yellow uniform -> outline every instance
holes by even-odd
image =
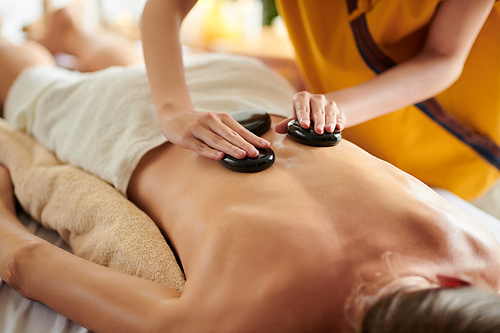
[[[459,80],[448,89],[432,99],[344,130],[343,136],[380,158],[386,160],[430,185],[445,188],[466,199],[472,199],[481,195],[498,180],[500,173],[500,51],[500,5],[498,1],[481,31],[471,51]],[[300,68],[305,77],[310,91],[314,93],[325,93],[350,87],[367,81],[394,65],[415,56],[424,44],[429,26],[440,0],[278,0],[278,7],[286,23],[295,48]]]

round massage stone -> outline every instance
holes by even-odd
[[[232,118],[235,120],[248,130],[257,136],[261,136],[269,130],[271,126],[271,119],[270,115],[266,112],[261,110],[247,109],[249,110],[240,110],[229,112]]]
[[[252,158],[248,156],[242,159],[238,159],[232,156],[226,154],[220,162],[223,166],[233,171],[241,172],[246,173],[250,173],[262,171],[270,167],[274,164],[275,158],[274,152],[270,147],[265,149],[258,149],[259,153],[258,157]]]
[[[331,133],[325,132],[321,135],[314,132],[314,126],[311,121],[310,129],[306,129],[302,128],[296,119],[290,121],[287,125],[288,133],[293,140],[302,144],[311,146],[324,147],[329,147],[337,145],[341,141],[342,137],[341,132],[337,130]]]
[[[265,149],[259,149],[259,155],[254,158],[246,157],[241,160],[226,154],[220,162],[223,166],[233,171],[248,173],[263,171],[273,165],[275,158],[274,152],[269,148]],[[265,111],[253,109],[246,109],[229,112],[232,118],[234,119],[244,127],[255,135],[260,136],[267,132],[271,126],[271,119],[269,114]]]

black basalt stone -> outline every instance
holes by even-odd
[[[340,131],[336,130],[331,133],[325,132],[321,135],[317,134],[314,130],[314,126],[311,121],[310,129],[305,129],[300,126],[299,122],[295,119],[288,122],[287,127],[289,136],[295,141],[305,145],[320,147],[329,147],[337,145],[342,140],[342,136]]]
[[[273,165],[275,160],[275,156],[273,150],[269,148],[265,149],[258,149],[259,155],[254,158],[246,157],[242,159],[238,159],[232,156],[226,154],[220,162],[223,166],[233,171],[248,173],[263,171]],[[267,132],[271,126],[271,117],[267,112],[260,110],[249,109],[247,110],[240,110],[229,112],[232,118],[234,119],[244,127],[255,135],[260,136]]]
[[[257,136],[261,136],[269,130],[271,126],[271,119],[270,115],[266,112],[261,110],[247,109],[249,110],[240,110],[229,112],[232,118],[235,120],[248,130]]]
[[[223,166],[233,171],[241,172],[246,173],[250,173],[262,171],[270,167],[274,164],[275,160],[275,156],[274,152],[271,148],[264,149],[258,149],[259,153],[258,157],[252,158],[248,156],[242,159],[238,159],[232,156],[226,154],[220,162]]]

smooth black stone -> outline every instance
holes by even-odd
[[[270,147],[265,149],[259,149],[259,155],[254,158],[246,157],[242,159],[238,159],[232,156],[226,154],[220,162],[223,166],[233,171],[248,173],[250,173],[262,171],[270,167],[274,164],[275,160],[275,156],[274,152]]]
[[[266,112],[261,110],[247,109],[249,110],[240,110],[229,112],[232,118],[235,120],[248,130],[257,136],[261,136],[269,130],[271,126],[271,119],[270,115]]]
[[[299,122],[295,119],[290,121],[287,125],[288,133],[293,140],[302,144],[311,146],[324,147],[329,147],[337,145],[342,139],[341,131],[337,130],[331,133],[325,132],[320,135],[314,132],[314,126],[311,121],[310,129],[305,129],[300,126]]]
[[[275,158],[274,152],[269,148],[265,149],[259,149],[259,156],[252,158],[246,157],[241,160],[226,154],[220,162],[223,166],[233,171],[249,173],[262,171],[268,168],[274,164]],[[232,118],[234,119],[244,127],[255,135],[260,136],[267,132],[271,126],[271,117],[267,112],[260,110],[248,109],[246,110],[240,110],[229,112]]]

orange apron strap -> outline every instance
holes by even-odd
[[[453,116],[445,111],[438,101],[434,97],[414,105],[434,121],[475,151],[496,168],[500,170],[500,147],[489,137],[475,133],[472,129],[462,123]],[[380,49],[373,39],[369,31],[366,20],[365,13],[358,10],[358,0],[346,0],[348,6],[349,14],[352,15],[351,27],[359,53],[366,63],[375,73],[379,74],[396,65],[396,63]]]

